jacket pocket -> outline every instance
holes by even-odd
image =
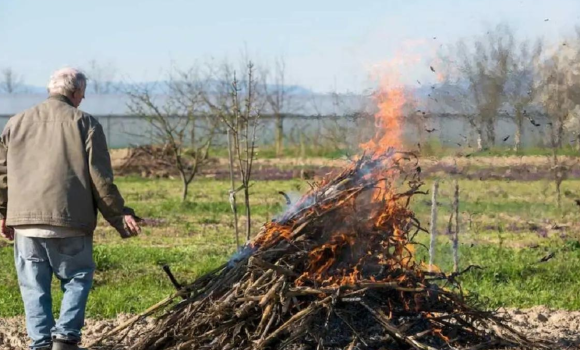
[[[73,257],[77,255],[83,251],[85,247],[85,237],[79,236],[81,237],[72,237],[59,239],[57,246],[57,250],[59,254],[65,257]]]

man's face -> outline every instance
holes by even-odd
[[[71,101],[75,107],[79,107],[82,101],[85,97],[85,92],[86,88],[81,88],[83,89],[77,90],[75,91],[71,97]]]

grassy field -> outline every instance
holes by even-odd
[[[521,182],[460,180],[462,225],[460,258],[462,267],[474,264],[483,267],[462,277],[463,285],[468,292],[478,294],[491,307],[503,306],[526,307],[540,304],[558,308],[580,310],[580,279],[576,276],[580,266],[580,252],[578,216],[580,211],[572,199],[580,198],[580,180],[569,180],[563,183],[564,198],[562,208],[556,208],[552,185],[546,181]],[[101,221],[95,235],[97,272],[88,308],[88,317],[108,318],[120,313],[135,313],[143,310],[172,292],[172,287],[160,267],[168,263],[180,281],[187,282],[225,262],[235,250],[235,245],[226,182],[204,179],[193,183],[189,202],[180,203],[180,183],[176,180],[147,180],[135,177],[118,178],[118,183],[128,202],[143,217],[148,218],[150,223],[139,238],[120,240],[113,231]],[[276,193],[280,190],[297,194],[305,191],[309,186],[301,180],[257,182],[252,186],[253,224],[256,232],[262,223],[272,218],[283,210],[283,198]],[[0,317],[19,315],[23,313],[12,259],[12,245],[0,242]],[[450,211],[452,184],[451,178],[441,179],[439,231],[444,233]],[[451,264],[451,248],[448,236],[439,236],[436,263],[445,271],[449,271]],[[430,209],[430,196],[417,196],[411,204],[426,228]],[[425,259],[426,253],[424,247],[418,246],[416,259]],[[549,253],[555,253],[555,257],[547,262],[538,262]],[[58,301],[62,297],[55,280],[54,291]],[[418,236],[418,243],[427,244],[428,236]],[[430,188],[432,179],[428,179],[424,189]]]

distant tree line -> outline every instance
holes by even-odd
[[[439,67],[442,80],[431,96],[431,103],[450,111],[460,112],[467,117],[476,135],[478,149],[488,148],[496,145],[495,130],[500,112],[505,111],[512,117],[517,129],[514,138],[516,151],[521,149],[524,123],[528,122],[539,128],[538,122],[531,117],[530,111],[540,111],[549,118],[548,125],[552,143],[559,148],[565,145],[564,135],[566,131],[576,135],[576,145],[580,148],[580,28],[576,28],[576,33],[563,41],[548,47],[540,40],[533,41],[516,39],[511,28],[505,24],[501,24],[468,42],[463,40],[442,50],[439,55]]]

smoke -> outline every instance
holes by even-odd
[[[228,262],[228,267],[232,267],[236,265],[239,262],[249,257],[255,252],[256,248],[249,244],[247,244],[244,246],[234,254],[232,256]]]

